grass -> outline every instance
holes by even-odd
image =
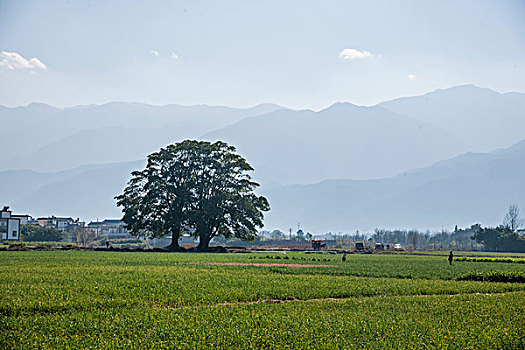
[[[0,253],[0,348],[183,348],[423,348],[427,347],[484,348],[524,348],[525,324],[521,317],[525,309],[525,283],[459,281],[460,276],[495,273],[517,276],[525,272],[525,265],[496,262],[488,264],[464,261],[449,266],[444,256],[380,255],[348,255],[345,264],[334,254],[308,254],[297,252],[267,252],[244,254],[132,253],[81,251],[15,251]],[[335,267],[212,266],[191,264],[210,262],[264,263],[330,265]]]

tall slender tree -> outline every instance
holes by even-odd
[[[503,221],[503,225],[509,228],[512,232],[516,232],[519,228],[520,229],[523,224],[523,219],[520,218],[520,210],[517,204],[514,204],[510,205],[508,210],[505,216]]]

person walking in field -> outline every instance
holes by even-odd
[[[346,260],[346,252],[343,252],[342,261],[345,262]]]
[[[452,265],[453,259],[453,254],[452,250],[451,250],[448,257],[449,264]]]

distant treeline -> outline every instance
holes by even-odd
[[[335,245],[345,248],[354,246],[355,242],[394,244],[400,244],[404,247],[410,247],[414,249],[421,249],[436,250],[443,249],[466,250],[483,250],[483,245],[471,238],[481,226],[479,225],[474,225],[469,228],[463,229],[456,229],[452,232],[443,231],[438,233],[433,233],[429,231],[408,230],[400,229],[396,230],[376,229],[373,234],[356,232],[355,234],[342,234],[336,235],[329,233],[321,236],[303,232],[301,229],[295,234],[286,234],[278,230],[271,231],[262,231],[255,241],[248,243],[251,245],[272,242],[278,242],[282,244],[291,243],[308,242],[313,238],[323,238],[328,242],[334,242]],[[240,241],[235,243],[242,244]]]
[[[386,243],[399,243],[405,246],[411,246],[415,249],[442,249],[465,250],[480,250],[500,252],[525,252],[525,235],[516,230],[512,230],[509,226],[503,225],[496,227],[488,227],[484,228],[477,224],[469,228],[459,229],[456,227],[453,232],[449,232],[443,231],[438,233],[422,232],[415,230],[390,230],[376,229],[374,233],[371,237],[372,241]]]
[[[525,235],[515,231],[508,226],[502,225],[494,228],[490,227],[478,229],[475,233],[472,238],[484,245],[486,251],[507,252],[525,252]]]
[[[525,235],[516,230],[512,230],[508,225],[502,225],[494,228],[490,227],[483,228],[478,223],[468,228],[455,228],[453,232],[443,231],[437,232],[397,229],[399,230],[376,229],[373,234],[359,233],[352,234],[334,235],[330,233],[322,236],[328,241],[333,241],[337,246],[346,247],[351,247],[357,242],[392,244],[400,244],[405,247],[421,250],[438,250],[442,249],[461,250],[480,250],[502,252],[525,252]],[[270,241],[286,244],[286,242],[304,242],[317,237],[309,233],[304,234],[302,229],[292,236],[277,230],[271,232],[263,230],[255,240],[246,244],[255,245]],[[240,241],[235,243],[242,244]]]
[[[421,232],[417,230],[392,230],[376,229],[374,233],[370,237],[372,241],[384,243],[399,243],[405,246],[411,246],[415,249],[442,249],[465,250],[480,250],[500,252],[525,252],[525,235],[516,230],[511,229],[508,225],[501,225],[497,227],[488,227],[484,228],[477,224],[469,228],[459,229],[456,227],[453,232],[448,232],[444,231],[437,233],[425,232]]]
[[[481,250],[483,247],[481,243],[472,239],[472,236],[482,227],[477,224],[469,228],[461,229],[456,228],[453,232],[442,231],[437,233],[432,233],[429,231],[422,232],[417,230],[394,230],[376,229],[371,238],[374,242],[389,243],[398,243],[404,246],[411,246],[415,249],[443,249],[466,250]]]

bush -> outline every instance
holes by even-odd
[[[493,258],[483,257],[479,258],[469,257],[457,257],[459,258],[454,258],[454,261],[458,261],[479,262],[491,262],[510,263],[525,263],[525,258]]]
[[[150,248],[148,244],[145,240],[138,238],[134,238],[112,239],[103,238],[93,242],[94,246],[102,247],[106,247],[106,241],[109,242],[112,247],[120,249],[145,249]]]
[[[457,278],[457,280],[464,281],[473,281],[496,282],[524,283],[525,283],[525,271],[494,271],[490,272],[471,272],[463,275]]]
[[[49,228],[43,227],[36,225],[21,225],[21,240],[24,241],[55,241],[53,242],[67,241],[68,237],[67,232],[63,231],[53,228]]]

